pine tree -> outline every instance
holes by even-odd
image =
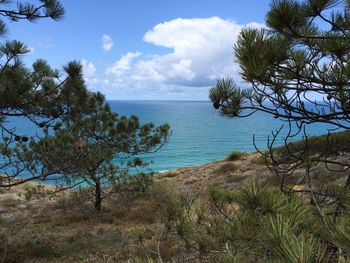
[[[82,66],[76,61],[71,62],[64,66],[62,71],[52,69],[45,60],[38,59],[30,68],[25,66],[21,57],[30,51],[25,44],[17,40],[7,40],[0,43],[0,55],[2,59],[0,63],[0,126],[2,139],[0,145],[0,150],[2,157],[0,163],[0,172],[3,176],[0,182],[0,187],[7,187],[33,179],[44,179],[49,175],[41,173],[34,172],[35,152],[29,150],[28,142],[35,143],[36,137],[27,135],[24,131],[19,131],[16,126],[12,126],[8,123],[17,123],[24,119],[34,124],[38,129],[38,134],[43,129],[57,128],[65,120],[83,113],[93,111],[93,100],[98,99],[99,94],[93,94],[86,89],[82,74]],[[44,18],[50,18],[54,20],[60,20],[64,14],[64,9],[58,0],[40,0],[37,5],[20,1],[5,0],[0,2],[2,19],[0,19],[0,36],[4,36],[7,31],[6,20],[15,21],[34,21]],[[12,180],[19,177],[23,179],[18,181]]]
[[[299,125],[315,122],[325,122],[344,128],[349,128],[349,109],[350,97],[349,88],[350,68],[349,64],[350,48],[349,40],[350,34],[350,2],[334,0],[308,0],[304,1],[284,0],[272,0],[270,6],[270,10],[266,17],[267,28],[261,29],[246,28],[242,30],[235,46],[235,55],[240,66],[243,79],[252,85],[250,89],[239,89],[231,79],[225,79],[218,81],[217,86],[210,91],[210,96],[215,108],[219,109],[223,114],[235,117],[245,115],[257,110],[271,114],[278,118],[296,121]]]
[[[141,246],[148,255],[158,261],[191,262],[287,262],[293,263],[300,262],[332,262],[326,251],[326,244],[336,244],[343,249],[342,262],[347,262],[349,256],[346,252],[350,236],[344,224],[349,215],[344,215],[333,227],[336,231],[331,232],[318,217],[312,208],[306,204],[301,196],[297,194],[283,194],[278,188],[269,186],[266,182],[259,180],[248,180],[234,190],[223,189],[217,186],[212,186],[209,191],[210,205],[204,205],[202,201],[197,202],[190,198],[173,194],[168,196],[162,210],[162,220],[163,224],[162,233],[152,240],[155,243],[163,243],[165,246],[155,245],[147,240],[147,229],[137,229],[136,233]],[[161,249],[155,250],[157,246],[161,248],[170,247],[175,250],[171,255],[164,253]],[[161,258],[165,254],[169,258]]]
[[[138,155],[156,151],[167,142],[169,134],[169,126],[166,124],[159,126],[149,123],[141,125],[136,116],[124,117],[112,112],[109,105],[102,100],[96,103],[97,110],[78,119],[72,119],[66,122],[65,126],[55,132],[54,136],[46,136],[36,144],[32,144],[33,150],[38,153],[38,166],[44,167],[50,171],[61,171],[50,178],[60,182],[69,187],[73,187],[81,185],[92,189],[95,208],[97,211],[101,211],[102,200],[117,189],[112,187],[120,180],[120,176],[127,175],[127,168],[142,166],[144,163]]]
[[[289,131],[285,139],[285,149],[282,153],[274,148],[274,142],[281,130],[273,134],[267,152],[263,152],[267,163],[280,177],[280,188],[285,192],[294,192],[294,187],[286,182],[298,168],[306,170],[298,177],[297,184],[304,184],[299,192],[308,194],[308,199],[323,222],[329,216],[333,224],[349,213],[342,200],[342,194],[348,191],[350,184],[350,176],[346,173],[347,179],[342,180],[343,185],[333,185],[333,190],[328,186],[333,177],[329,177],[327,183],[317,184],[313,178],[319,175],[317,171],[322,165],[329,169],[332,175],[336,164],[338,171],[347,171],[348,156],[330,156],[331,140],[328,136],[323,148],[315,153],[312,149],[312,142],[305,131],[307,124],[316,123],[325,123],[337,128],[350,129],[350,88],[350,1],[328,0],[272,0],[266,18],[266,28],[260,29],[247,28],[242,30],[234,47],[235,55],[241,70],[241,76],[248,84],[249,88],[241,88],[230,78],[218,80],[216,87],[212,88],[209,95],[214,107],[223,115],[233,117],[246,117],[258,111],[269,114],[276,118],[289,122]],[[328,238],[326,239],[327,249],[326,254],[338,262],[343,255],[348,255],[347,247]],[[321,228],[323,232],[343,235],[345,244],[350,232],[339,223],[339,228],[330,229],[332,224],[326,222]],[[299,132],[304,133],[304,139],[298,149],[288,142]],[[288,249],[288,261],[292,261],[294,251]],[[312,247],[313,241],[309,240],[305,245]],[[277,221],[271,227],[277,227]],[[277,240],[280,245],[284,244]]]
[[[295,127],[300,130],[287,133],[286,146],[288,157],[282,160],[290,159],[288,165],[284,162],[280,165],[281,161],[273,150],[275,140],[281,130],[274,133],[269,145],[270,151],[264,156],[270,159],[273,169],[280,174],[287,174],[306,163],[305,182],[308,188],[312,188],[310,170],[317,164],[321,162],[327,163],[329,149],[332,144],[328,141],[318,155],[311,152],[308,137],[305,131],[305,125],[313,123],[327,123],[336,128],[350,129],[350,117],[349,113],[350,97],[349,83],[350,77],[350,66],[348,62],[350,58],[350,1],[320,0],[306,0],[301,2],[292,0],[272,0],[266,19],[267,28],[261,29],[246,28],[242,30],[235,46],[235,54],[241,70],[242,77],[251,87],[244,89],[239,87],[229,77],[218,81],[216,87],[212,88],[209,95],[214,107],[219,110],[221,114],[232,117],[246,117],[258,111],[272,115],[277,118],[290,122],[290,127]],[[288,145],[288,141],[298,132],[304,132],[304,148],[297,151]],[[337,163],[346,170],[346,160]],[[350,186],[350,175],[345,186]],[[315,193],[321,195],[325,193]]]

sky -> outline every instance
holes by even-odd
[[[239,68],[234,60],[233,46],[241,29],[246,26],[259,27],[263,25],[270,0],[133,0],[61,0],[66,12],[64,19],[57,22],[49,19],[39,20],[34,23],[28,22],[8,22],[9,31],[6,38],[23,41],[32,51],[24,57],[25,62],[30,66],[37,58],[44,58],[53,67],[59,69],[71,60],[78,60],[83,65],[84,77],[89,90],[103,92],[108,100],[208,100],[208,88],[215,85],[216,79],[229,76],[239,81]]]

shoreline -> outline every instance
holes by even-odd
[[[268,170],[258,162],[259,153],[255,152],[256,153],[245,153],[237,160],[231,161],[225,160],[219,160],[195,166],[182,167],[170,170],[166,170],[154,173],[153,178],[156,182],[165,181],[175,184],[178,188],[184,191],[205,191],[208,186],[216,183],[220,183],[226,185],[239,182],[245,178],[257,173],[257,170]],[[28,181],[28,182],[12,187],[9,189],[0,189],[0,201],[4,199],[4,194],[12,197],[17,200],[24,200],[25,192],[31,189],[39,188],[44,191],[51,191],[58,190],[57,186],[48,184],[44,182],[38,182]],[[70,189],[67,191],[74,190],[75,189]]]

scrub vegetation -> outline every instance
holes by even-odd
[[[158,262],[288,262],[292,263],[337,262],[350,262],[350,154],[349,133],[350,93],[349,89],[350,69],[350,0],[272,0],[266,18],[267,29],[246,28],[242,30],[234,47],[235,56],[248,87],[241,88],[229,77],[219,80],[209,93],[213,106],[220,114],[233,118],[248,117],[258,111],[264,112],[287,123],[269,136],[267,149],[259,149],[254,153],[233,152],[224,160],[197,167],[180,169],[158,174],[130,173],[131,169],[148,165],[138,156],[159,150],[169,140],[170,128],[167,124],[157,126],[152,123],[141,124],[137,116],[125,117],[113,112],[102,94],[89,91],[86,87],[80,62],[70,62],[60,70],[53,69],[43,60],[38,60],[30,67],[25,66],[21,57],[30,50],[20,41],[2,41],[0,48],[0,127],[1,131],[0,196],[0,262]],[[10,0],[1,2],[0,35],[4,35],[8,21],[35,20],[47,18],[58,20],[64,16],[64,9],[59,0],[41,0],[36,4]],[[342,131],[315,137],[308,136],[307,129],[311,123],[325,123]],[[36,135],[25,134],[10,124],[9,119],[26,120],[39,131]],[[283,146],[275,146],[283,128],[287,130]],[[310,98],[316,94],[322,97],[322,101],[315,101]],[[295,142],[296,135],[302,135],[300,140]]]

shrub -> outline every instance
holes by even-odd
[[[245,179],[245,177],[236,175],[230,175],[226,177],[226,182],[229,183],[238,183]]]
[[[245,153],[243,152],[236,151],[232,151],[226,158],[225,160],[228,161],[235,161],[240,159]]]
[[[38,199],[46,197],[52,193],[52,191],[45,189],[45,186],[40,184],[39,184],[35,186],[29,186],[25,188],[24,198],[28,201],[34,199]]]
[[[215,174],[219,175],[221,174],[225,174],[233,171],[237,168],[236,167],[233,163],[225,163],[215,170]]]
[[[215,186],[210,189],[210,205],[200,205],[192,200],[185,200],[175,196],[169,199],[164,206],[161,234],[154,234],[151,240],[139,235],[138,240],[146,245],[144,252],[146,253],[145,258],[150,257],[161,262],[165,251],[169,251],[173,248],[177,248],[176,254],[167,254],[167,262],[177,262],[176,258],[190,258],[195,255],[199,262],[311,262],[327,262],[333,252],[325,250],[327,244],[342,248],[345,260],[349,259],[348,252],[350,248],[350,230],[346,222],[349,218],[349,214],[340,215],[335,221],[333,215],[327,215],[324,219],[319,218],[312,207],[306,203],[302,196],[294,193],[285,194],[278,189],[258,180],[248,180],[238,189],[232,191]],[[350,203],[350,194],[344,196],[344,206]],[[161,248],[157,252],[156,247]],[[153,253],[149,253],[152,249]]]

